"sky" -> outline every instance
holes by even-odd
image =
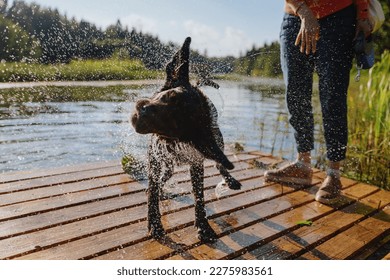
[[[211,57],[220,57],[230,55],[238,57],[254,46],[259,47],[272,42],[278,40],[280,25],[283,14],[284,0],[23,0],[28,3],[34,2],[45,8],[57,8],[62,14],[66,14],[70,18],[74,17],[78,20],[82,19],[91,22],[104,29],[120,20],[123,26],[127,26],[143,32],[158,36],[160,40],[166,43],[171,41],[180,45],[188,35],[192,38],[192,48]],[[14,2],[10,0],[9,7]]]

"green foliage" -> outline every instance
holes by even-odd
[[[26,87],[7,89],[0,89],[0,105],[5,106],[18,105],[31,102],[37,103],[42,102],[76,102],[95,101],[114,102],[125,101],[129,99],[128,89],[137,88],[140,86],[118,85],[114,86],[95,87],[93,86],[50,86]]]
[[[40,50],[39,46],[38,41],[31,37],[18,25],[0,15],[0,32],[2,32],[2,36],[0,42],[0,60],[11,61],[19,61],[27,58],[31,60],[37,58],[40,54]]]
[[[13,1],[12,6],[1,8],[1,17],[5,19],[7,25],[18,26],[19,30],[14,31],[24,38],[34,38],[34,39],[41,51],[34,57],[38,56],[40,62],[47,64],[68,63],[73,60],[78,58],[87,59],[101,59],[111,57],[116,50],[122,50],[128,53],[127,55],[134,59],[142,60],[146,67],[153,69],[159,69],[165,66],[166,61],[169,59],[174,49],[171,44],[165,45],[161,43],[159,39],[149,35],[138,32],[134,29],[130,31],[122,26],[119,20],[115,25],[111,25],[104,31],[96,27],[95,25],[82,20],[80,22],[75,19],[69,19],[65,16],[60,14],[57,10],[42,8],[35,3],[28,4],[23,1]],[[10,44],[21,40],[16,40],[2,42],[7,46],[8,50],[15,48],[15,44]],[[20,61],[23,59],[19,56],[14,56],[13,61]],[[26,51],[23,55],[28,61],[31,57]],[[0,48],[0,57],[8,53]]]
[[[385,21],[381,28],[376,32],[374,34],[374,38],[376,57],[379,60],[383,52],[390,49],[390,13],[389,1],[387,0],[379,0],[382,6],[385,16]]]
[[[381,57],[380,61],[376,63],[372,69],[370,69],[367,84],[361,86],[358,92],[352,92],[349,96],[349,113],[350,143],[345,173],[350,176],[360,180],[368,181],[376,185],[389,188],[390,178],[390,151],[389,147],[390,139],[390,111],[389,107],[390,101],[390,52],[386,49]]]
[[[130,154],[125,154],[127,155],[123,156],[121,162],[123,171],[128,174],[133,178],[136,180],[143,180],[147,179],[147,174],[146,169],[147,171],[146,163],[139,160],[132,155]]]
[[[142,62],[138,60],[103,59],[101,60],[74,60],[66,64],[50,64],[48,65],[36,63],[26,63],[22,62],[16,63],[0,63],[0,82],[50,81],[56,81],[61,80],[70,81],[83,80],[87,81],[92,80],[124,80],[147,79],[154,79],[159,77],[159,71],[151,70],[146,69]]]
[[[251,76],[257,76],[275,77],[281,75],[280,56],[280,46],[278,42],[274,42],[269,45],[265,44],[263,47],[257,48],[253,47],[252,50],[248,51],[245,56],[239,58],[234,64],[234,72],[242,75]]]

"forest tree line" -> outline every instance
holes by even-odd
[[[125,27],[119,21],[103,30],[92,23],[83,20],[79,21],[74,18],[69,18],[65,15],[61,15],[57,9],[43,8],[36,3],[28,4],[23,1],[14,1],[12,5],[7,5],[8,0],[2,0],[0,8],[0,28],[2,35],[0,42],[0,61],[12,62],[25,61],[37,62],[46,64],[61,63],[67,63],[74,59],[102,59],[112,57],[114,53],[119,52],[130,58],[141,60],[148,69],[162,69],[178,46],[171,42],[164,44],[158,37]],[[258,47],[254,47],[238,58],[233,57],[213,58],[203,56],[194,50],[192,54],[192,59],[195,64],[207,64],[213,73],[227,73],[234,72],[240,74],[254,76],[277,76],[281,74],[279,54],[280,49],[278,41]],[[382,28],[375,34],[376,50],[377,54],[382,53],[384,49],[388,49],[390,42],[390,24],[388,19]],[[389,14],[389,7],[386,0],[381,0],[386,16]]]

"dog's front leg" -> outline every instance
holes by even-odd
[[[240,185],[242,184],[233,177],[231,175],[227,169],[221,164],[218,163],[216,166],[220,173],[223,177],[229,188],[233,190],[240,190],[242,185]]]
[[[213,242],[217,239],[217,236],[207,221],[205,208],[203,187],[204,181],[204,173],[203,162],[200,163],[192,164],[190,168],[191,179],[193,187],[193,191],[195,199],[195,226],[198,230],[198,237],[200,241],[208,243]]]
[[[160,162],[156,158],[149,154],[149,187],[147,192],[148,194],[148,225],[149,235],[154,238],[158,239],[162,238],[165,234],[161,221],[161,216],[159,206],[159,196],[160,180],[159,175],[161,171],[161,166]]]

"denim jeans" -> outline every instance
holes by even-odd
[[[282,24],[280,36],[281,50],[281,62],[286,88],[286,101],[289,114],[289,121],[294,129],[298,152],[308,152],[314,149],[314,123],[312,107],[313,71],[317,72],[319,79],[319,92],[327,154],[327,158],[331,161],[339,161],[345,159],[348,138],[347,115],[347,94],[353,55],[352,47],[356,24],[356,12],[354,7],[350,6],[327,17],[319,20],[320,28],[320,38],[317,43],[317,50],[315,54],[306,55],[300,52],[300,46],[295,46],[295,41],[300,29],[301,22],[299,17],[293,15],[285,14]]]

